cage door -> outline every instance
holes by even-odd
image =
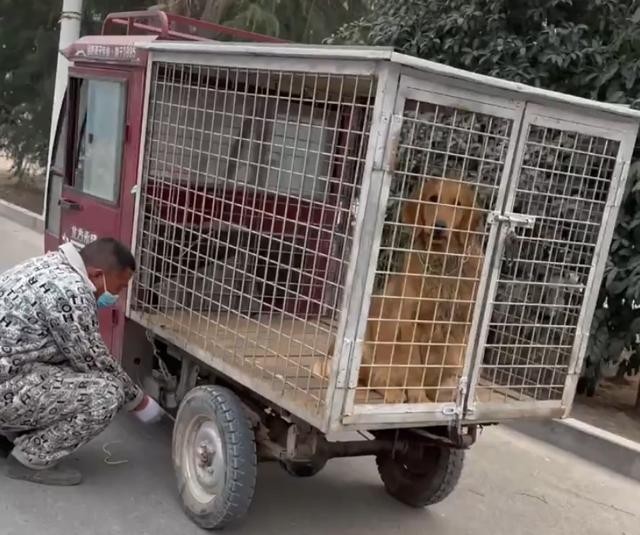
[[[473,87],[454,86],[448,81],[402,76],[395,104],[385,159],[387,164],[379,210],[377,206],[365,207],[379,213],[374,231],[377,243],[367,275],[370,297],[363,301],[361,314],[368,319],[359,335],[350,369],[349,390],[345,406],[345,422],[366,424],[397,421],[402,423],[447,421],[463,411],[464,391],[460,391],[465,371],[472,368],[473,346],[489,263],[483,251],[492,251],[496,233],[486,217],[504,204],[507,181],[515,152],[517,134],[524,106],[522,102],[498,97]]]
[[[467,419],[487,420],[522,416],[560,416],[572,399],[598,290],[619,201],[624,164],[629,158],[635,134],[627,123],[605,123],[602,119],[538,105],[527,104],[512,174],[503,211],[490,215],[498,230],[497,247],[476,347],[477,359],[471,372],[465,412]]]

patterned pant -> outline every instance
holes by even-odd
[[[27,373],[0,384],[0,432],[17,434],[13,455],[24,464],[36,468],[43,468],[54,464],[94,438],[106,428],[124,403],[123,387],[116,378],[101,372],[79,373],[67,368],[57,366],[39,365]]]

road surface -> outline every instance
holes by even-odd
[[[315,479],[294,479],[273,464],[261,465],[254,505],[246,522],[229,533],[265,535],[322,535],[338,533],[342,535],[636,535],[640,532],[640,485],[547,445],[533,441],[507,429],[498,427],[485,430],[468,456],[464,476],[457,490],[447,501],[428,510],[411,510],[395,502],[384,493],[371,458],[332,461]],[[177,500],[170,457],[170,421],[146,428],[123,416],[103,435],[76,455],[73,461],[85,474],[85,482],[81,487],[52,489],[2,479],[0,486],[0,518],[2,535],[25,535],[33,533],[52,535],[116,534],[137,535],[194,535],[202,533],[186,519]],[[0,218],[0,231],[5,245],[0,256],[0,271],[39,251],[41,237]]]

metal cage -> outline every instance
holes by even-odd
[[[531,416],[560,416],[571,404],[601,277],[616,215],[637,130],[638,114],[626,108],[587,101],[479,76],[380,49],[319,47],[156,43],[151,48],[135,242],[140,271],[129,300],[130,317],[256,393],[323,430],[430,425],[452,421],[490,421]]]

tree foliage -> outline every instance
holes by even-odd
[[[310,43],[319,43],[334,32],[344,23],[357,19],[365,14],[368,3],[366,0],[166,0],[160,7],[172,12],[279,37],[295,42]]]
[[[464,69],[589,98],[637,106],[640,95],[640,1],[618,0],[398,0],[373,0],[371,11],[364,17],[341,28],[328,42],[337,43],[393,46],[399,51]],[[635,163],[630,174],[628,192],[624,198],[599,296],[589,344],[583,381],[592,391],[604,363],[618,367],[622,373],[637,373],[640,365],[640,204],[640,165]]]
[[[58,34],[58,24],[62,1],[46,2],[35,0],[0,0],[0,151],[7,153],[15,163],[15,170],[18,174],[26,163],[34,163],[44,167],[46,162],[57,56]],[[85,0],[82,27],[83,33],[94,33],[99,31],[103,15],[109,12],[131,9],[130,3],[125,0]],[[141,0],[136,3],[138,8],[145,7],[152,2]]]
[[[43,166],[46,162],[58,39],[58,22],[62,1],[12,0],[0,0],[0,151],[9,154],[15,164],[18,174],[25,163],[31,162]],[[105,13],[155,7],[178,13],[273,35],[297,42],[320,42],[347,21],[356,19],[365,13],[366,0],[167,0],[163,3],[150,0],[85,0],[82,27],[82,34],[98,33]]]
[[[32,2],[20,3],[10,0],[0,0],[0,84],[0,150],[5,151],[13,157],[19,170],[29,157],[41,161],[42,154],[46,155],[47,139],[41,132],[47,132],[51,116],[51,101],[53,90],[53,78],[50,65],[55,65],[57,36],[55,11],[45,2]]]

